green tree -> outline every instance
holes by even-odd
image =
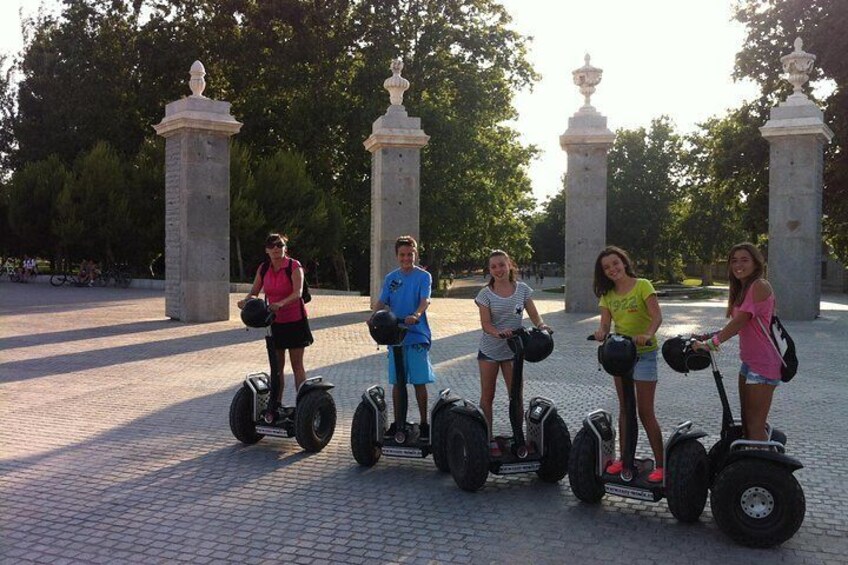
[[[9,185],[8,214],[9,225],[21,243],[20,252],[47,257],[53,257],[59,241],[52,228],[52,219],[56,210],[57,197],[69,181],[69,174],[65,167],[55,155],[44,160],[29,163],[14,174]]]
[[[54,232],[59,238],[60,247],[69,257],[77,258],[81,255],[110,262],[127,260],[136,234],[126,223],[130,213],[125,167],[115,151],[108,143],[100,142],[91,150],[80,155],[74,165],[72,176],[59,194],[54,223]]]
[[[165,183],[164,164],[162,156],[164,152],[164,139],[150,136],[145,139],[136,155],[121,169],[124,170],[128,215],[123,221],[124,229],[120,235],[131,234],[131,238],[120,237],[123,253],[117,254],[115,258],[148,271],[152,262],[160,255],[164,253],[165,225]]]
[[[137,93],[142,85],[135,29],[136,19],[126,2],[68,0],[59,17],[41,13],[26,24],[30,39],[23,52],[19,66],[22,79],[18,86],[17,114],[14,124],[14,135],[17,142],[13,163],[17,165],[57,155],[65,165],[70,165],[80,152],[90,150],[100,140],[108,141],[122,155],[134,155],[149,130],[150,122],[145,123],[140,120]]]
[[[99,140],[108,141],[125,161],[135,157],[151,126],[161,119],[164,104],[186,94],[186,72],[192,60],[202,59],[208,71],[207,96],[232,101],[233,112],[245,125],[237,139],[251,150],[251,169],[258,175],[259,161],[281,151],[303,155],[306,174],[322,195],[327,217],[334,217],[331,231],[316,248],[331,254],[337,280],[343,283],[349,271],[360,282],[368,277],[369,221],[369,154],[361,147],[374,121],[388,106],[383,85],[391,58],[401,55],[406,63],[405,76],[414,84],[405,101],[412,114],[420,116],[432,142],[422,153],[422,239],[433,266],[492,246],[507,246],[518,257],[530,255],[526,219],[533,207],[525,169],[535,150],[522,146],[515,132],[502,124],[515,117],[512,94],[536,78],[526,59],[527,40],[510,29],[510,18],[501,5],[492,0],[349,0],[256,2],[252,0],[66,0],[60,17],[39,16],[28,24],[29,39],[21,57],[15,159],[18,164],[41,159],[54,153],[67,165]],[[328,251],[327,241],[338,242],[339,247]]]
[[[780,57],[790,51],[796,36],[804,40],[804,50],[816,54],[815,68],[811,79],[829,79],[833,87],[823,100],[825,115],[835,137],[826,149],[823,194],[824,238],[834,249],[842,262],[848,263],[848,152],[844,141],[848,138],[848,58],[844,57],[848,49],[848,3],[843,0],[742,0],[737,7],[736,18],[746,26],[748,33],[745,43],[737,56],[736,77],[751,78],[760,83],[763,106],[771,107],[790,93],[791,87],[782,77]]]
[[[252,277],[253,272],[245,273],[242,245],[243,241],[252,243],[260,240],[262,231],[266,224],[265,216],[262,212],[256,199],[256,186],[253,174],[250,168],[251,158],[250,151],[244,146],[236,142],[231,145],[230,166],[230,230],[236,256],[237,274],[240,280],[247,280]]]
[[[266,220],[266,230],[286,234],[289,239],[289,249],[294,257],[302,261],[330,255],[340,243],[341,226],[331,224],[333,204],[324,192],[316,188],[308,172],[302,155],[281,150],[259,162],[255,172],[256,203]],[[253,256],[259,261],[264,258],[256,251]],[[261,242],[254,247],[261,250]]]
[[[674,231],[671,212],[673,206],[681,196],[680,182],[682,141],[667,116],[652,120],[650,129],[620,130],[616,133],[616,139],[609,153],[609,168],[607,222],[607,242],[624,247],[638,264],[647,265],[654,279],[659,278],[664,263],[680,253]]]
[[[565,253],[565,223],[566,201],[566,187],[564,186],[560,191],[546,200],[543,204],[532,231],[531,242],[534,253],[534,262],[540,263],[549,262],[564,263]],[[563,177],[563,186],[565,183],[565,177]]]
[[[685,184],[683,201],[677,211],[680,220],[679,233],[689,255],[702,265],[702,285],[712,284],[712,263],[723,258],[731,246],[743,240],[764,242],[767,236],[768,220],[768,145],[759,133],[764,108],[758,104],[746,104],[722,117],[714,117],[699,125],[699,130],[687,138],[688,149],[684,154],[683,161]]]
[[[13,67],[9,63],[8,55],[0,53],[0,181],[8,178],[11,173],[9,162],[15,143],[13,132],[14,118],[15,114],[14,93],[12,82]]]

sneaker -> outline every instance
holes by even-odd
[[[386,437],[394,437],[394,434],[395,436],[397,430],[395,422],[394,424],[393,422],[385,433]]]
[[[420,424],[419,429],[419,434],[420,438],[425,439],[429,439],[430,433],[430,428],[429,424],[423,423],[425,424]]]
[[[611,474],[620,474],[623,468],[623,464],[622,460],[615,460],[609,464],[606,468],[605,472]]]
[[[499,445],[497,441],[490,441],[490,457],[497,458],[502,457],[502,452]]]
[[[648,476],[648,481],[654,483],[658,483],[664,481],[664,468],[660,467],[656,467]]]

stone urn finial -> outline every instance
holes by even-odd
[[[584,58],[584,66],[572,72],[574,84],[578,86],[582,95],[584,96],[584,106],[580,109],[593,110],[590,100],[592,95],[595,91],[597,86],[601,81],[603,71],[599,68],[593,67],[590,63],[590,55],[587,53]]]
[[[792,99],[801,99],[808,100],[802,89],[803,84],[809,80],[809,75],[812,69],[816,56],[803,51],[803,40],[799,37],[794,40],[794,50],[792,53],[782,56],[780,60],[787,76],[786,80],[793,85],[793,94],[789,97]]]
[[[203,92],[206,86],[205,75],[206,73],[203,64],[199,61],[195,61],[190,68],[190,75],[189,86],[192,92],[193,97],[205,98]]]
[[[410,85],[409,81],[405,79],[401,76],[401,72],[404,66],[402,60],[399,58],[393,60],[390,67],[392,72],[392,76],[384,81],[383,85],[385,89],[389,91],[391,104],[399,106],[403,105],[403,98],[404,92],[408,89]]]

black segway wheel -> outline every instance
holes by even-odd
[[[372,406],[367,401],[361,401],[354,414],[351,429],[351,450],[355,460],[362,466],[370,467],[377,463],[381,456],[381,448],[376,444],[377,422],[376,415]]]
[[[63,285],[66,281],[66,276],[62,274],[52,274],[50,278],[50,284],[57,287]],[[12,282],[15,282],[15,279],[11,278],[11,274],[10,276]]]
[[[707,498],[709,482],[709,462],[706,451],[701,443],[694,439],[688,439],[674,446],[669,454],[666,463],[666,485],[665,492],[669,509],[674,517],[681,522],[696,522],[703,512]]]
[[[584,427],[575,436],[570,454],[568,468],[569,481],[572,492],[580,500],[587,503],[598,503],[603,497],[605,492],[603,483],[596,472],[598,461],[598,448],[595,437]]]
[[[463,490],[474,492],[482,488],[487,480],[489,469],[489,455],[488,434],[485,425],[476,419],[459,415],[453,415],[450,428],[447,432],[447,454],[449,469],[457,485]]]
[[[711,507],[716,522],[720,529],[739,544],[751,547],[766,548],[781,544],[792,537],[800,527],[805,515],[805,499],[803,491],[790,469],[767,460],[750,458],[737,461],[729,465],[718,474],[711,495]]]
[[[236,393],[231,403],[229,414],[229,423],[231,431],[236,438],[243,443],[248,445],[256,443],[265,436],[256,432],[256,425],[253,419],[253,392],[242,385]]]
[[[440,472],[449,472],[450,468],[447,453],[447,435],[448,431],[453,424],[453,415],[449,412],[449,408],[444,408],[434,416],[431,426],[431,449],[434,463]]]
[[[565,423],[559,415],[556,414],[545,422],[544,437],[544,456],[540,467],[536,472],[538,477],[545,482],[554,483],[558,482],[564,478],[568,471],[569,458],[572,445],[569,432]]]
[[[332,396],[324,390],[318,390],[304,394],[297,403],[295,417],[295,436],[298,443],[306,452],[319,452],[327,445],[333,436],[336,424],[336,407]]]

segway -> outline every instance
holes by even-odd
[[[444,437],[449,415],[449,408],[459,402],[460,398],[452,393],[448,387],[440,392],[438,398],[430,411],[430,431],[422,435],[420,425],[407,422],[408,396],[402,343],[407,330],[390,310],[382,310],[375,313],[369,322],[370,333],[378,345],[386,345],[394,348],[393,355],[397,385],[399,389],[399,403],[396,420],[391,428],[387,428],[388,417],[385,388],[377,385],[369,387],[365,392],[354,414],[351,430],[351,450],[355,460],[362,466],[370,467],[376,464],[382,456],[412,459],[420,459],[432,454],[435,465],[442,472],[448,471]]]
[[[320,452],[330,441],[334,433],[337,415],[335,403],[329,391],[335,386],[319,376],[306,379],[297,392],[295,406],[276,405],[272,400],[278,396],[279,379],[270,377],[279,374],[279,366],[270,328],[274,315],[262,298],[249,299],[242,310],[242,319],[247,326],[266,329],[265,342],[271,373],[257,372],[248,374],[231,402],[229,414],[230,428],[236,439],[246,444],[255,444],[264,437],[294,438],[306,452]]]
[[[697,339],[705,339],[709,336],[677,337],[665,341],[662,354],[671,368],[682,373],[711,368],[722,407],[722,421],[720,439],[709,451],[711,495],[710,500],[713,515],[720,529],[740,545],[764,548],[780,544],[794,536],[804,520],[806,504],[803,491],[793,473],[803,467],[800,461],[786,454],[786,436],[780,431],[767,425],[768,441],[756,441],[743,438],[741,421],[734,420],[723,383],[723,379],[712,352],[692,349],[692,343]]]
[[[513,375],[510,392],[509,414],[512,436],[495,438],[501,449],[501,457],[491,456],[490,449],[489,425],[481,409],[466,399],[451,409],[452,417],[447,435],[448,459],[451,473],[457,485],[464,490],[473,492],[483,487],[489,474],[506,475],[533,472],[543,481],[553,483],[560,481],[567,473],[571,440],[566,424],[559,415],[553,401],[543,397],[533,397],[524,416],[528,431],[525,437],[522,419],[522,406],[518,404],[523,388],[523,361],[538,362],[547,357],[553,349],[553,341],[548,331],[520,328],[514,331],[508,342],[513,352]]]
[[[698,520],[706,504],[709,478],[709,463],[705,449],[698,440],[707,434],[699,430],[692,430],[692,421],[684,421],[676,426],[664,446],[665,472],[663,482],[651,483],[646,479],[655,466],[651,458],[635,458],[638,434],[633,372],[637,359],[636,346],[630,337],[617,334],[609,334],[598,349],[599,362],[610,375],[621,376],[624,396],[624,436],[621,473],[609,474],[606,469],[616,457],[615,425],[612,415],[605,410],[595,410],[584,418],[583,427],[575,436],[569,467],[569,479],[572,493],[583,502],[596,503],[609,494],[656,503],[665,497],[672,515],[680,522],[693,522]]]

